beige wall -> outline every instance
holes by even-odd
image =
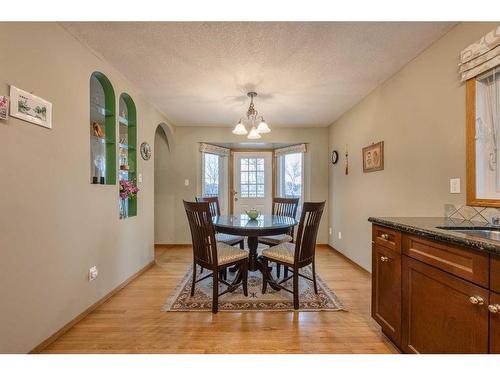
[[[0,95],[8,95],[9,83],[31,92],[53,103],[53,129],[49,130],[11,117],[8,121],[0,121],[0,247],[1,251],[0,294],[0,352],[27,352],[148,263],[153,260],[154,160],[145,162],[138,156],[138,171],[143,177],[138,205],[138,216],[119,221],[118,198],[118,186],[90,185],[89,177],[89,77],[96,70],[105,73],[114,86],[116,98],[124,91],[130,94],[136,103],[138,116],[138,143],[146,141],[153,145],[156,125],[167,120],[142,98],[140,93],[121,75],[79,43],[56,23],[0,23]],[[96,264],[100,271],[98,279],[92,283],[87,280],[88,268]]]
[[[170,166],[170,171],[166,161],[160,164],[165,171],[164,177],[158,176],[156,190],[156,224],[155,243],[162,244],[181,243],[190,243],[190,236],[183,206],[182,200],[194,200],[194,196],[201,193],[201,156],[199,150],[199,142],[226,143],[241,142],[247,140],[240,136],[232,135],[231,128],[215,127],[176,127],[171,149],[167,151],[160,141],[156,142],[157,146],[158,158],[164,160],[169,157],[173,162]],[[309,144],[308,151],[305,156],[306,184],[306,198],[315,201],[326,200],[328,196],[328,128],[273,128],[271,133],[265,135],[265,142],[296,143],[304,142]],[[318,238],[318,243],[327,243],[328,215],[326,211],[322,220]],[[184,179],[189,179],[190,185],[184,186]],[[171,179],[171,186],[166,180]]]
[[[330,244],[366,269],[371,270],[371,245],[369,216],[443,216],[445,203],[460,204],[465,203],[465,86],[458,81],[457,67],[459,51],[495,27],[499,23],[461,23],[375,90],[330,127],[330,150],[337,149],[341,156],[340,162],[329,170],[329,197],[330,211],[329,220],[334,232],[329,240]],[[361,148],[382,139],[385,143],[385,170],[380,172],[362,173]],[[449,180],[458,176],[461,180],[461,194],[449,194]],[[343,175],[345,144],[349,147],[349,175]],[[338,231],[342,231],[342,239],[338,239]]]

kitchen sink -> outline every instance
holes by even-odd
[[[500,228],[468,228],[446,227],[437,227],[437,228],[451,231],[468,235],[472,236],[491,240],[500,241]]]

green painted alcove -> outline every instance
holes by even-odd
[[[126,93],[122,93],[120,96],[119,105],[119,164],[120,164],[119,175],[120,180],[130,180],[137,184],[137,116],[135,104],[131,96]],[[126,213],[122,218],[129,217],[137,215],[137,197],[128,199]]]
[[[102,72],[94,72],[90,78],[90,177],[90,182],[94,184],[99,184],[116,185],[116,135],[115,96],[113,88],[107,77]],[[95,125],[96,122],[99,126]]]

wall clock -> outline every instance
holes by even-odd
[[[337,163],[338,161],[338,153],[335,149],[333,152],[332,150],[331,157],[331,162],[333,165]]]
[[[143,142],[140,146],[140,151],[141,155],[144,160],[149,160],[151,156],[152,152],[151,147],[147,142]]]

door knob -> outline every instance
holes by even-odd
[[[491,313],[496,314],[500,312],[500,304],[492,304],[494,305],[490,305],[489,304],[488,309]]]
[[[484,299],[482,297],[478,296],[471,296],[469,299],[470,303],[476,305],[483,305],[484,303]]]

